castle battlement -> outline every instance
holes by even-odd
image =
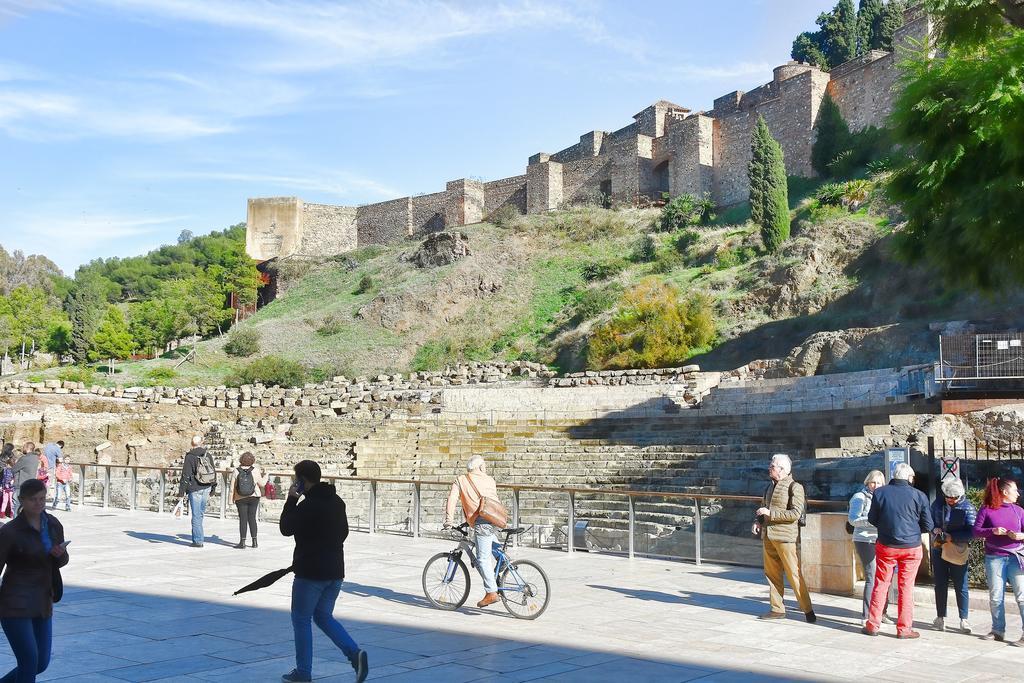
[[[575,203],[630,203],[687,193],[711,196],[720,207],[746,200],[749,190],[747,175],[751,136],[758,117],[763,117],[783,150],[788,175],[815,176],[810,160],[820,103],[828,91],[853,130],[883,125],[892,107],[898,76],[895,53],[873,50],[827,72],[807,64],[792,61],[774,68],[771,80],[748,92],[734,91],[716,98],[710,110],[697,112],[666,100],[659,100],[634,115],[632,123],[612,132],[593,130],[581,135],[578,142],[554,153],[540,152],[529,157],[524,174],[492,181],[461,179],[449,181],[443,191],[354,207],[306,203],[296,196],[248,199],[247,228],[247,254],[258,260],[295,255],[325,257],[372,244],[382,244],[480,221],[502,209],[532,215]],[[916,6],[905,13],[905,23],[893,38],[898,51],[901,45],[921,40],[931,33],[931,19]]]

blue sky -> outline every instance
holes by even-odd
[[[771,67],[788,60],[791,40],[834,0],[680,0],[660,2],[502,0],[498,2],[399,0],[362,4],[233,0],[0,0],[0,206],[0,245],[47,255],[67,272],[95,257],[134,255],[173,241],[183,228],[201,234],[244,221],[246,197],[296,195],[314,203],[359,204],[443,189],[445,181],[463,177],[493,179],[523,173],[529,154],[566,148],[588,130],[617,130],[644,106],[663,98],[696,110],[710,108],[713,98],[736,89],[747,90],[771,79]]]

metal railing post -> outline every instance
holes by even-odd
[[[513,489],[512,510],[512,524],[513,528],[519,528],[520,524],[520,493],[518,488]],[[512,538],[513,546],[518,546],[522,544],[523,536],[517,535]]]
[[[103,501],[102,506],[105,509],[109,507],[109,497],[111,478],[110,465],[104,465]]]
[[[700,504],[700,499],[694,498],[695,506],[695,531],[694,535],[695,547],[695,563],[698,567],[702,565],[702,512]]]
[[[377,494],[377,482],[372,480],[369,483],[369,499],[368,522],[368,531],[370,534],[374,534],[376,530]]]
[[[130,469],[130,492],[129,511],[135,511],[137,506],[138,476],[137,469]]]
[[[412,532],[413,537],[417,539],[420,535],[421,515],[421,484],[418,482],[413,485],[413,509]]]
[[[84,507],[85,503],[85,496],[87,477],[87,466],[82,463],[79,467],[80,478],[79,479],[79,505]]]
[[[158,509],[158,513],[163,513],[165,507],[166,485],[166,472],[162,467],[159,471],[159,488]]]
[[[575,492],[569,491],[569,497],[568,514],[567,518],[568,522],[567,533],[567,552],[572,553],[574,552],[574,538],[575,516]]]
[[[628,556],[631,560],[635,555],[635,497],[629,494],[628,499]]]
[[[227,511],[227,488],[228,476],[226,472],[220,474],[220,482],[222,486],[220,490],[220,519],[226,519]]]

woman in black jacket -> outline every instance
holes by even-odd
[[[51,653],[54,576],[55,569],[65,566],[69,562],[62,525],[56,518],[46,513],[46,486],[40,479],[30,479],[22,484],[18,493],[21,506],[18,516],[0,529],[0,568],[5,568],[0,588],[0,623],[18,663],[2,680],[33,682],[49,665]]]

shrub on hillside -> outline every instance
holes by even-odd
[[[589,282],[605,280],[618,274],[625,269],[627,262],[620,258],[595,261],[587,264],[581,269],[581,274],[584,279]]]
[[[580,293],[573,310],[573,317],[577,322],[592,319],[612,308],[621,292],[621,287],[615,283],[598,288],[589,288]]]
[[[225,343],[224,350],[228,355],[239,357],[248,357],[257,354],[260,350],[260,336],[258,331],[252,327],[233,327],[229,333],[227,342]]]
[[[94,373],[93,369],[85,366],[70,366],[60,369],[57,375],[59,379],[63,381],[81,382],[87,385],[93,383]]]
[[[815,198],[820,204],[832,206],[839,206],[843,198],[844,190],[844,183],[826,183],[818,188],[814,194]]]
[[[708,225],[716,219],[715,212],[716,206],[709,193],[704,193],[700,198],[688,193],[684,193],[670,200],[663,208],[659,217],[659,226],[662,231],[672,231],[698,224],[703,225]]]
[[[178,374],[172,367],[164,366],[161,366],[151,369],[146,373],[149,380],[154,383],[159,383],[168,381],[174,379]]]
[[[260,383],[268,386],[295,387],[300,386],[305,383],[307,376],[307,370],[300,364],[290,360],[275,356],[266,356],[253,361],[225,377],[226,384],[230,386],[237,386]]]
[[[354,294],[359,295],[373,291],[376,285],[375,280],[369,274],[364,274],[360,279],[355,290],[353,292]]]
[[[494,211],[486,217],[486,221],[498,227],[505,229],[513,227],[518,221],[521,215],[517,208],[511,205],[504,205]]]
[[[654,236],[650,234],[644,234],[635,243],[630,256],[630,260],[637,263],[644,263],[653,261],[657,254],[657,249],[658,243]]]
[[[700,240],[700,234],[694,230],[682,230],[675,233],[672,240],[675,248],[680,254],[687,254],[691,248],[697,244]]]
[[[714,325],[708,301],[698,297],[684,299],[677,287],[650,276],[624,293],[618,302],[612,318],[606,323],[596,327],[589,341],[587,366],[596,369],[617,369],[667,367],[682,364],[692,353],[694,349],[708,345],[714,339]]]
[[[315,333],[320,336],[331,336],[340,333],[344,327],[342,319],[337,315],[331,315],[324,318],[319,325]]]

